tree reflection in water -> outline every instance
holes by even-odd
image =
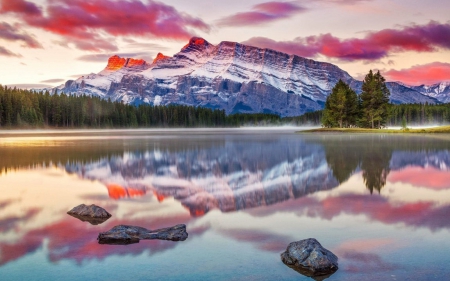
[[[396,170],[410,165],[417,166],[424,166],[423,161],[430,161],[429,157],[424,157],[423,153],[428,154],[432,154],[441,151],[446,151],[450,148],[450,143],[444,139],[440,140],[436,140],[435,138],[419,136],[401,136],[371,135],[366,136],[356,135],[326,135],[321,137],[320,141],[325,150],[326,160],[335,177],[340,184],[346,182],[354,172],[361,171],[364,183],[367,189],[372,193],[377,190],[379,194],[382,188],[386,185],[388,175],[391,172],[392,160]],[[393,159],[393,152],[406,151],[409,156],[407,163],[397,163],[399,159]],[[420,154],[415,160],[413,156],[418,153]]]

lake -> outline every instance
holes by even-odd
[[[339,257],[339,270],[327,280],[447,280],[450,273],[450,135],[296,134],[293,128],[262,130],[257,129],[133,130],[89,131],[0,131],[0,280],[313,280],[300,274],[281,263],[280,256],[290,242],[313,237]],[[125,246],[99,245],[96,239],[98,234],[120,224],[134,225],[154,229],[186,223],[189,238],[182,242],[153,240]],[[67,215],[67,211],[82,203],[103,206],[113,216],[101,225],[92,225]]]

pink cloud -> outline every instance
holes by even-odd
[[[21,55],[17,54],[16,54],[1,46],[0,47],[0,56],[15,57],[21,57]]]
[[[236,14],[223,18],[218,21],[219,26],[240,26],[259,25],[278,20],[282,19],[289,18],[298,13],[305,11],[306,9],[292,2],[281,2],[273,1],[259,4],[252,7],[252,11],[236,13]]]
[[[26,47],[33,48],[42,48],[42,46],[35,38],[28,34],[24,32],[19,31],[17,28],[5,22],[0,22],[0,39],[3,39],[9,41],[20,41],[24,42]]]
[[[306,57],[314,57],[318,55],[349,61],[360,60],[377,60],[388,56],[392,53],[409,51],[422,52],[432,52],[442,49],[450,49],[450,23],[442,24],[432,21],[425,25],[415,25],[404,27],[401,29],[387,29],[368,33],[362,38],[356,38],[342,39],[335,37],[329,33],[316,36],[302,37],[298,37],[291,41],[276,41],[262,37],[255,37],[248,40],[244,43],[260,47],[274,49]]]
[[[373,253],[366,253],[355,250],[352,251],[340,252],[337,253],[341,258],[345,260],[345,265],[343,270],[348,273],[366,273],[364,274],[384,272],[396,270],[400,268],[400,266],[396,264],[389,262],[385,261],[381,256]]]
[[[363,239],[349,240],[341,243],[337,248],[337,250],[342,251],[349,251],[358,249],[360,251],[372,251],[381,248],[389,246],[391,249],[396,241],[390,238],[366,238],[368,239]]]
[[[450,173],[447,171],[442,171],[432,167],[425,168],[419,167],[408,167],[398,171],[392,171],[387,178],[389,182],[395,183],[399,182],[403,183],[407,183],[415,186],[427,188],[437,190],[444,190],[450,188]]]
[[[450,228],[450,222],[445,215],[450,211],[450,205],[440,205],[430,201],[416,202],[411,203],[391,202],[385,197],[371,195],[349,194],[344,194],[334,197],[328,197],[324,199],[319,199],[311,197],[304,197],[296,200],[288,201],[278,204],[276,206],[257,209],[245,210],[254,216],[267,216],[277,212],[293,212],[300,216],[317,217],[327,220],[330,220],[343,214],[356,215],[364,215],[371,221],[375,221],[387,224],[395,224],[400,223],[410,227],[424,227],[433,231],[445,228]]]
[[[221,229],[220,231],[224,236],[229,237],[241,242],[251,243],[255,245],[259,249],[266,251],[278,253],[286,249],[286,246],[293,240],[289,236],[272,233],[258,230],[248,229]]]
[[[99,245],[96,239],[99,232],[110,230],[113,226],[122,224],[129,225],[141,225],[153,229],[157,229],[191,221],[189,214],[175,214],[157,218],[125,219],[112,218],[100,226],[92,226],[88,223],[79,221],[78,219],[67,216],[51,224],[35,228],[28,231],[24,231],[23,238],[12,242],[0,241],[0,266],[23,257],[34,252],[41,247],[44,241],[48,240],[48,259],[53,262],[57,262],[63,260],[72,260],[78,263],[88,260],[96,259],[101,260],[114,255],[118,256],[127,255],[138,255],[150,250],[152,253],[161,252],[176,247],[178,243],[158,240],[144,241],[138,244],[130,245],[126,247],[119,246]],[[27,215],[22,218],[17,218],[0,221],[0,230],[3,223],[14,232],[18,231],[20,223],[31,219],[35,211],[31,210]],[[188,234],[194,237],[201,235],[209,230],[208,226],[202,225],[192,228],[188,227]]]
[[[113,43],[113,37],[122,36],[155,37],[176,40],[185,40],[193,35],[193,29],[209,32],[209,26],[200,19],[178,11],[174,7],[151,0],[146,3],[136,0],[127,1],[123,0],[116,1],[110,0],[87,1],[81,0],[54,0],[49,2],[45,9],[45,14],[33,3],[22,0],[13,1],[7,0],[0,0],[0,14],[13,13],[29,26],[36,27],[61,36],[73,43],[78,48],[84,50],[98,51],[105,50],[113,51],[117,49]]]
[[[245,44],[252,45],[258,47],[272,49],[286,53],[291,54],[295,54],[304,57],[313,57],[319,54],[317,50],[307,45],[303,44],[296,39],[292,41],[277,41],[264,37],[254,37],[242,43]]]
[[[32,16],[41,15],[42,13],[41,9],[35,4],[34,3],[23,0],[16,0],[12,1],[6,0],[0,1],[1,6],[0,11],[0,12],[4,13],[9,12],[18,13],[22,13],[26,15]]]
[[[391,81],[400,81],[407,84],[412,85],[420,85],[425,84],[427,85],[434,84],[445,81],[450,81],[450,63],[433,62],[433,63],[422,65],[417,65],[407,69],[395,70],[390,70],[383,73],[386,78]]]

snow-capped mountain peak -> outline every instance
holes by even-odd
[[[134,104],[148,103],[157,105],[180,104],[223,109],[228,113],[253,113],[257,112],[272,113],[284,116],[297,116],[309,111],[322,109],[326,98],[335,84],[341,79],[360,93],[361,82],[354,79],[346,72],[333,64],[316,61],[269,49],[259,48],[234,42],[225,41],[215,45],[200,37],[193,37],[178,53],[171,57],[159,53],[151,64],[139,58],[124,58],[113,56],[109,58],[106,68],[98,74],[81,77],[74,81],[70,80],[58,91],[77,95],[86,94],[93,95]],[[420,92],[422,90],[392,82],[387,85],[391,91],[391,100],[396,103],[409,102],[420,102],[437,103],[436,97]]]
[[[442,83],[438,83],[431,85],[427,85],[415,86],[411,87],[424,95],[437,99],[440,102],[446,103],[450,102],[450,82],[440,82]]]

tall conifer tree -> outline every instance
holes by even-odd
[[[358,98],[356,94],[346,83],[341,80],[339,80],[332,90],[332,92],[327,98],[324,111],[322,123],[325,127],[341,127],[339,128],[354,126],[356,123],[358,115]]]
[[[385,78],[381,75],[379,71],[374,75],[371,69],[370,71],[365,77],[362,87],[362,92],[360,96],[361,100],[362,114],[361,123],[362,127],[379,128],[383,127],[386,123],[388,116],[388,109],[389,99],[390,93],[385,83]]]

